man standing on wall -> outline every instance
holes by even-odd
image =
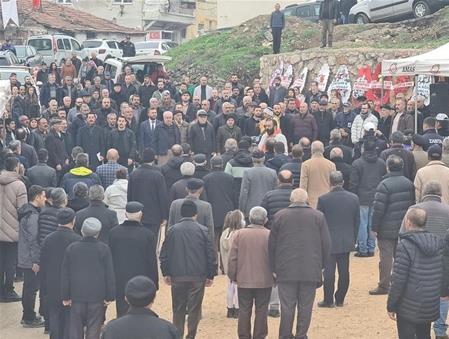
[[[336,24],[339,13],[338,2],[335,0],[324,0],[320,6],[319,19],[321,23],[322,27],[322,37],[321,48],[326,47],[332,47],[333,33],[334,24]]]
[[[275,54],[279,54],[280,52],[281,39],[282,31],[285,26],[285,20],[284,13],[280,11],[280,4],[276,2],[275,7],[275,11],[272,12],[270,20],[270,26],[272,30],[273,44],[273,53]]]

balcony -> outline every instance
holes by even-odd
[[[181,0],[172,0],[169,2],[165,0],[146,0],[143,15],[143,19],[146,23],[145,30],[152,28],[157,28],[169,30],[176,30],[185,28],[194,23],[195,1]]]

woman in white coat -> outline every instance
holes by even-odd
[[[118,219],[119,224],[123,223],[126,218],[125,213],[125,209],[127,202],[127,189],[128,185],[127,174],[127,169],[118,169],[116,173],[116,179],[113,184],[106,188],[104,202],[110,209],[116,211]]]

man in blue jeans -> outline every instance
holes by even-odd
[[[360,222],[358,236],[358,251],[354,256],[361,257],[370,257],[374,256],[375,246],[376,246],[375,237],[371,230],[372,206],[376,189],[383,176],[386,174],[386,166],[384,161],[378,157],[376,149],[376,141],[374,137],[366,137],[363,146],[363,152],[361,157],[353,162],[353,166],[350,178],[350,183],[349,190],[359,197],[360,205]]]

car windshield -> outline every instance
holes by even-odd
[[[159,44],[158,42],[136,42],[135,44],[135,48],[138,49],[157,49]]]
[[[90,41],[88,40],[83,42],[83,46],[86,48],[96,48],[101,46],[102,45],[102,41]]]
[[[52,44],[50,39],[30,39],[28,42],[28,44],[32,46],[38,51],[50,51],[52,48]]]
[[[26,56],[26,47],[22,46],[17,46],[15,47],[16,51],[16,54],[18,58],[25,58]]]

